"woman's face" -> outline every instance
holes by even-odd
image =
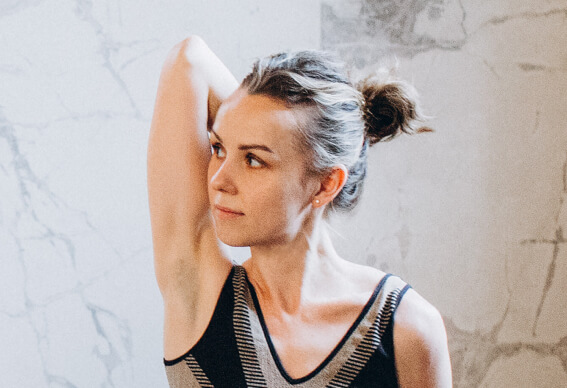
[[[222,104],[209,136],[213,154],[208,168],[208,193],[217,234],[221,241],[231,246],[249,246],[280,243],[292,240],[301,230],[309,216],[314,194],[318,191],[319,180],[307,172],[305,155],[299,150],[296,139],[298,126],[305,112],[287,108],[283,102],[263,95],[248,95],[246,91],[239,89]]]

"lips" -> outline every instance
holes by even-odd
[[[214,208],[215,212],[217,216],[224,219],[235,218],[245,215],[242,212],[229,208],[217,205],[215,205]]]

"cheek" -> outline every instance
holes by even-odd
[[[281,176],[269,182],[264,181],[256,183],[255,188],[256,195],[254,195],[252,206],[256,206],[258,210],[262,212],[266,215],[270,214],[271,217],[279,218],[283,220],[293,218],[303,208],[306,201],[306,192],[303,186],[297,181],[297,177],[286,177]]]
[[[286,199],[286,191],[278,178],[273,176],[269,176],[265,175],[252,177],[252,179],[242,179],[240,182],[240,188],[241,200],[245,202],[245,205],[249,212],[255,216],[255,219],[274,218],[281,218],[284,211]]]
[[[289,177],[285,186],[286,195],[287,195],[289,199],[295,203],[299,203],[302,207],[311,201],[312,195],[316,192],[315,187],[315,181],[311,179],[306,176],[304,170],[298,169],[295,170],[295,174]]]
[[[283,193],[277,182],[268,181],[260,179],[261,180],[253,180],[246,185],[249,186],[251,195],[247,196],[247,200],[250,206],[257,209],[262,212],[270,209],[279,207],[279,203],[281,200]]]

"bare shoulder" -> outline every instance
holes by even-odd
[[[360,264],[343,259],[341,262],[341,272],[345,278],[345,282],[349,279],[354,288],[363,294],[372,293],[380,281],[386,274],[386,273],[374,267]]]
[[[442,317],[437,309],[414,290],[410,289],[402,299],[395,315],[394,326],[394,343],[396,366],[398,374],[400,387],[405,388],[416,387],[425,388],[430,387],[443,388],[452,386],[451,368],[447,342],[446,332]]]

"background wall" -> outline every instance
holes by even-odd
[[[364,201],[352,223],[365,228],[344,227],[345,254],[357,254],[358,260],[400,274],[442,311],[449,332],[455,387],[567,387],[567,246],[563,230],[567,230],[567,24],[567,1],[448,1],[424,0],[384,1],[354,0],[350,1],[325,1],[322,7],[322,47],[336,49],[361,68],[367,68],[384,58],[398,57],[400,73],[417,85],[436,132],[377,145],[372,155],[371,172]]]
[[[567,108],[567,3],[563,1],[470,1],[466,0],[340,1],[168,1],[159,3],[147,1],[3,1],[0,6],[0,349],[0,387],[166,387],[161,358],[162,305],[153,274],[145,175],[147,138],[160,68],[168,49],[190,33],[199,33],[240,78],[245,74],[254,58],[280,50],[319,47],[336,50],[362,73],[382,62],[389,66],[397,58],[400,75],[413,81],[420,92],[435,133],[403,138],[373,148],[367,191],[355,215],[335,221],[339,247],[345,256],[401,275],[442,311],[448,327],[456,387],[555,387],[567,384],[567,247],[562,229],[567,222]]]

